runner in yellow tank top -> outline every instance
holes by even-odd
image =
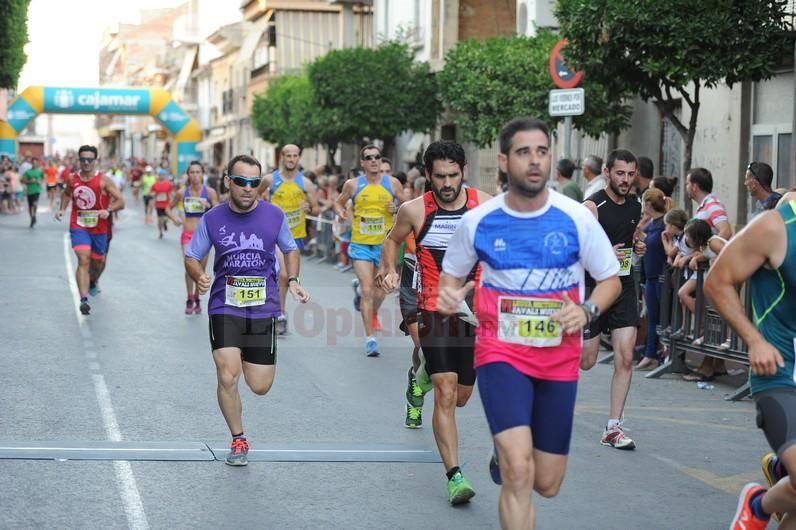
[[[381,153],[379,148],[373,145],[367,145],[360,151],[360,162],[365,174],[347,181],[344,186],[335,203],[335,210],[339,217],[344,217],[346,204],[349,199],[353,200],[354,210],[351,244],[349,246],[349,256],[353,263],[356,278],[353,283],[355,294],[354,305],[361,313],[366,333],[366,354],[372,357],[379,356],[378,345],[373,333],[379,328],[377,314],[385,294],[383,290],[376,288],[375,277],[380,261],[382,243],[393,224],[393,218],[399,204],[406,200],[402,185],[396,178],[381,174]]]
[[[281,168],[264,177],[258,190],[258,195],[265,200],[269,200],[275,205],[282,209],[287,219],[289,227],[299,249],[303,251],[307,234],[306,227],[306,213],[316,215],[319,210],[314,184],[303,176],[303,173],[299,170],[301,149],[296,145],[287,143],[281,150]],[[287,320],[285,310],[286,297],[288,290],[288,279],[283,255],[277,250],[280,268],[280,299],[281,315],[277,318],[276,329],[278,335],[284,335],[287,330]]]

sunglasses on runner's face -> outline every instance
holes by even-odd
[[[367,155],[363,157],[363,160],[368,161],[379,160],[381,159],[381,155],[376,154],[374,155]]]
[[[260,177],[254,178],[249,178],[241,176],[230,176],[230,178],[236,185],[244,188],[248,185],[250,185],[252,189],[258,188],[260,184],[262,179]]]
[[[90,164],[96,161],[96,158],[92,158],[80,157],[79,159],[80,163],[89,164]]]

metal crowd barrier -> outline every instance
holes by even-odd
[[[323,212],[317,217],[308,216],[309,220],[315,223],[315,234],[316,242],[314,256],[320,261],[336,262],[335,245],[333,226],[336,216],[334,209],[330,209]]]
[[[669,355],[665,363],[647,374],[646,378],[657,378],[668,373],[684,373],[689,371],[685,361],[685,356],[688,352],[734,362],[749,366],[748,351],[747,346],[726,323],[705,297],[703,288],[707,265],[701,263],[697,271],[695,309],[693,314],[681,304],[678,293],[685,280],[682,269],[667,266],[663,273],[660,306],[660,320],[657,327],[660,339],[664,345],[668,346]],[[750,290],[746,284],[742,289],[742,299],[747,316],[752,320],[752,308]],[[749,384],[745,383],[725,399],[734,401],[742,399],[750,394]],[[705,339],[699,344],[694,344],[694,339],[701,336]],[[701,334],[700,330],[700,322],[705,323]]]

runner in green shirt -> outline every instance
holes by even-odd
[[[27,195],[29,215],[31,219],[30,226],[32,229],[36,223],[36,216],[39,196],[41,189],[41,183],[44,177],[44,174],[39,158],[33,158],[32,162],[33,167],[24,173],[21,180],[27,187]]]
[[[152,209],[150,206],[150,191],[152,186],[157,180],[154,174],[152,166],[147,165],[141,178],[141,193],[143,197],[145,210],[145,224],[149,224],[153,221],[152,214]]]

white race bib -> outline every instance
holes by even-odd
[[[385,224],[383,216],[371,217],[363,217],[360,218],[360,232],[362,235],[373,236],[380,236],[385,234]]]
[[[498,301],[498,339],[504,342],[534,347],[551,347],[560,345],[562,338],[561,328],[559,323],[550,319],[550,316],[561,310],[564,302],[560,300],[515,296],[499,296]]]
[[[293,210],[285,211],[285,217],[286,215],[288,225],[291,230],[301,225],[301,210],[299,209]]]
[[[264,305],[266,298],[265,277],[243,276],[226,276],[225,304],[236,307],[247,307]]]
[[[157,193],[155,199],[156,202],[164,202],[168,201],[168,193],[160,192],[162,193]]]
[[[205,204],[202,198],[192,197],[186,197],[184,200],[184,209],[186,213],[196,214],[200,213],[204,213],[205,209]]]
[[[77,215],[76,224],[81,227],[88,228],[92,228],[97,226],[99,218],[98,213],[99,215],[99,210],[78,210]]]
[[[617,276],[627,276],[630,274],[632,265],[632,258],[633,252],[632,248],[621,248],[617,250],[622,254],[622,258],[620,260],[620,270]]]

